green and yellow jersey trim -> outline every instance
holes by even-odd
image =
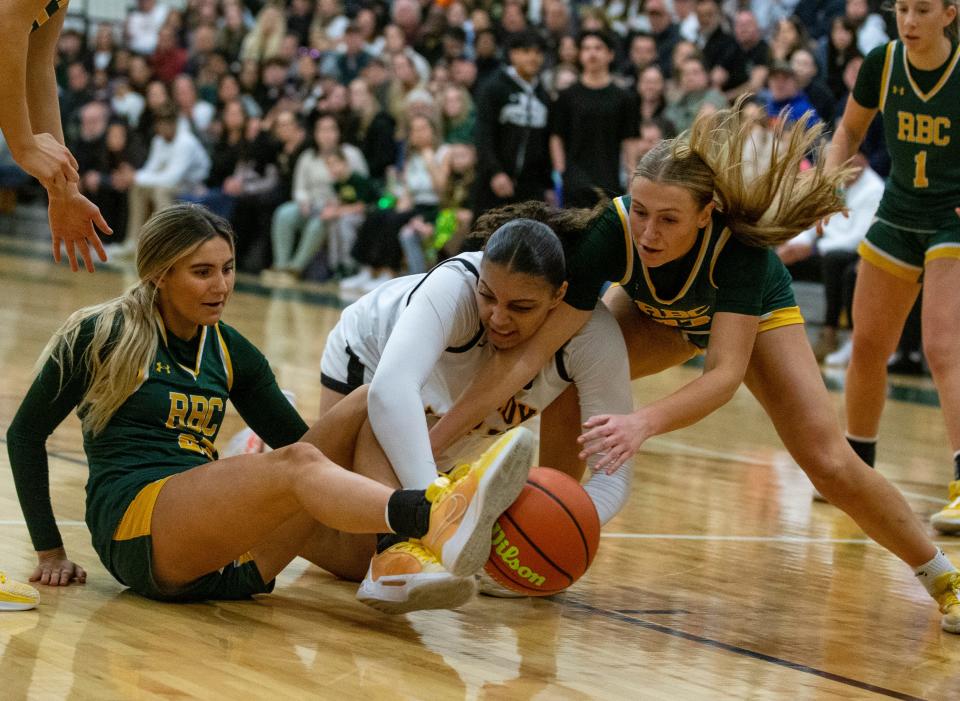
[[[206,342],[206,338],[208,327],[202,325],[200,338],[196,355],[195,366],[193,369],[178,362],[177,365],[191,375],[195,380],[198,378],[202,364],[203,355]],[[165,346],[169,347],[167,332],[163,321],[158,311],[155,311],[155,318],[157,322],[160,335]]]
[[[629,214],[623,204],[623,196],[614,199],[613,201],[617,215],[620,219],[625,241],[626,253],[625,273],[619,283],[620,285],[626,284],[632,276],[634,264],[634,246],[630,229]]]
[[[905,47],[902,53],[903,66],[907,76],[908,81],[917,97],[925,103],[932,98],[940,91],[950,78],[960,58],[960,44],[955,50],[948,66],[938,81],[928,93],[924,94],[914,80],[910,70],[909,63],[907,59],[907,53]]]
[[[650,292],[655,301],[663,305],[672,305],[684,297],[694,283],[696,279],[707,252],[712,234],[713,226],[712,217],[703,234],[697,259],[684,285],[675,297],[670,300],[665,300],[659,297],[646,265],[640,262],[645,281]]]
[[[719,257],[724,247],[731,237],[732,233],[728,226],[724,228],[719,237],[710,262],[709,273],[709,282],[714,289],[719,289],[714,279],[714,271]]]
[[[232,390],[233,377],[234,377],[231,357],[228,348],[221,331],[219,325],[214,327],[217,334],[218,346],[220,350],[221,358],[226,374],[226,382],[228,391]]]
[[[879,111],[883,112],[885,105],[890,83],[893,64],[893,58],[897,41],[891,41],[887,45],[882,73],[880,89]]]

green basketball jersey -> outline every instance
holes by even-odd
[[[708,225],[700,231],[692,250],[681,258],[656,268],[647,268],[639,258],[631,236],[629,214],[632,198],[625,196],[614,199],[610,206],[568,251],[568,276],[571,285],[564,300],[582,310],[592,294],[594,304],[599,290],[598,281],[612,281],[620,284],[642,312],[658,323],[680,329],[697,346],[706,347],[714,315],[717,311],[761,316],[795,303],[789,291],[789,275],[774,253],[768,249],[749,246],[734,238],[722,214],[715,210]]]
[[[193,359],[185,357],[192,347],[176,337],[169,337],[163,323],[158,320],[160,339],[154,359],[140,371],[138,387],[118,409],[102,432],[95,437],[84,435],[84,446],[90,468],[88,485],[87,516],[95,542],[111,535],[109,531],[118,521],[130,500],[146,483],[218,459],[214,443],[222,421],[233,382],[233,369],[231,357],[219,326],[201,327]]]
[[[879,218],[897,226],[921,230],[937,227],[940,222],[955,220],[954,207],[960,205],[960,78],[960,46],[954,47],[953,54],[939,80],[926,93],[919,87],[908,63],[904,45],[899,41],[892,41],[886,46],[879,96],[879,109],[882,114],[887,146],[891,156],[892,167],[878,212]]]

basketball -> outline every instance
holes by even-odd
[[[530,471],[525,487],[519,496],[494,524],[490,556],[484,570],[497,582],[508,589],[531,596],[544,596],[557,593],[569,587],[587,571],[597,551],[599,543],[600,525],[597,513],[591,499],[578,482],[567,474],[547,467],[535,467]]]

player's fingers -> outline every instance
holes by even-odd
[[[74,241],[70,240],[66,240],[65,245],[72,272],[77,272],[79,268],[74,245]]]
[[[87,237],[90,244],[97,253],[98,257],[102,262],[106,262],[108,258],[103,244],[96,232],[90,232],[92,233]]]
[[[66,569],[61,569],[59,573],[59,586],[67,586],[71,579],[71,573]]]
[[[75,568],[75,577],[77,582],[81,583],[85,583],[87,576],[86,571],[81,567],[77,565]]]
[[[577,438],[577,442],[583,445],[599,440],[603,438],[602,428],[597,427],[585,432]]]
[[[609,418],[609,415],[596,415],[587,419],[583,424],[584,427],[588,428],[600,425],[607,422]]]
[[[44,569],[41,574],[39,580],[40,584],[46,585],[50,583],[50,570]]]
[[[79,164],[77,160],[70,150],[68,148],[67,152],[67,156],[68,162],[74,171],[79,171]]]
[[[90,248],[86,240],[78,240],[77,246],[84,261],[85,267],[88,272],[93,273],[95,270]]]
[[[61,249],[60,240],[57,236],[53,236],[52,241],[52,251],[54,259],[56,263],[60,263],[61,259]]]
[[[93,222],[97,229],[109,235],[113,233],[112,228],[108,224],[99,209],[98,207],[93,218]]]

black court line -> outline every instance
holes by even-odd
[[[590,613],[710,647],[796,671],[816,676],[870,692],[905,701],[926,701],[925,699],[875,685],[805,665],[690,633],[663,625],[631,617],[620,612],[596,607],[568,599],[562,604]]]

